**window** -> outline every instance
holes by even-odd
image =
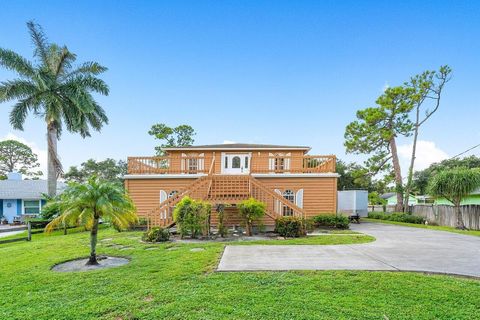
[[[248,165],[249,165],[248,161],[249,159],[247,155],[245,158],[245,169],[248,169]]]
[[[241,160],[239,156],[235,156],[234,158],[233,156],[232,163],[232,168],[240,168],[241,166]]]
[[[283,171],[285,168],[285,158],[281,158],[277,157],[275,159],[275,170],[278,171]]]
[[[225,162],[224,160],[225,164],[225,169],[228,169],[228,158],[229,157],[225,156]]]
[[[40,212],[40,201],[38,200],[24,200],[24,214],[39,214]]]
[[[188,158],[188,171],[191,172],[196,173],[196,172],[198,169],[198,159],[194,158],[190,158],[189,160]]]
[[[293,191],[288,189],[284,191],[283,196],[284,198],[292,203],[295,203],[295,196]],[[286,216],[293,216],[293,209],[284,205],[283,208],[283,215]]]

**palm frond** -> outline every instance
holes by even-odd
[[[89,61],[82,64],[74,70],[69,73],[65,75],[65,78],[72,78],[81,75],[97,75],[102,73],[108,70],[109,69],[105,67],[96,62]]]
[[[4,67],[9,70],[16,72],[21,76],[30,78],[34,76],[35,72],[35,68],[29,61],[13,51],[5,49],[0,48],[0,65]]]
[[[32,41],[35,46],[34,55],[40,59],[45,65],[48,65],[49,58],[48,53],[49,44],[46,36],[41,26],[33,21],[27,22],[27,26],[29,30]]]
[[[13,127],[15,129],[19,130],[23,130],[23,125],[28,114],[29,110],[37,110],[40,106],[41,102],[41,98],[37,95],[32,95],[17,102],[12,109],[9,117],[10,119],[10,123]]]
[[[32,82],[28,80],[17,79],[13,80],[7,81],[0,83],[0,102],[6,102],[6,101],[22,99],[27,98],[30,96],[37,94],[37,87]]]
[[[106,221],[110,222],[119,229],[123,229],[137,222],[138,218],[136,214],[136,209],[130,197],[124,193],[123,189],[112,183],[103,181],[95,177],[90,177],[86,183],[71,183],[67,189],[57,201],[63,213],[49,224],[46,229],[47,233],[59,225],[77,223],[84,225],[87,227],[91,226],[94,218],[101,218]]]

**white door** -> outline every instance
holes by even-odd
[[[250,171],[250,154],[246,153],[241,154],[222,154],[222,174],[248,174]]]

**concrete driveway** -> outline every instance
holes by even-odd
[[[362,223],[352,226],[352,230],[361,232],[374,236],[377,240],[371,243],[348,245],[256,245],[252,246],[232,245],[226,247],[217,269],[218,271],[301,270],[382,270],[405,271],[419,271],[462,275],[480,277],[480,237],[462,235],[448,232],[376,223]]]

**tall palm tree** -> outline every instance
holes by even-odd
[[[82,224],[87,226],[91,230],[90,239],[90,255],[87,265],[93,265],[98,264],[96,253],[97,238],[99,219],[103,221],[110,222],[118,229],[123,229],[138,221],[134,204],[128,195],[117,184],[98,179],[97,177],[93,176],[84,184],[72,182],[62,195],[55,200],[46,205],[60,208],[62,214],[50,222],[46,227],[46,231],[50,232],[60,225],[69,225]]]
[[[62,173],[62,168],[57,151],[57,141],[64,125],[69,132],[78,133],[84,138],[90,135],[90,127],[99,132],[103,125],[108,123],[108,119],[102,107],[99,106],[93,97],[92,93],[108,95],[109,89],[105,82],[96,77],[108,69],[95,62],[86,62],[74,67],[76,55],[69,51],[66,46],[61,47],[48,41],[41,27],[30,20],[27,24],[35,49],[34,54],[34,64],[11,50],[0,48],[0,66],[17,73],[19,78],[0,83],[0,103],[14,100],[16,101],[10,114],[10,123],[15,129],[22,130],[26,117],[30,113],[43,118],[46,123],[48,147],[48,195],[55,196],[57,179]]]

